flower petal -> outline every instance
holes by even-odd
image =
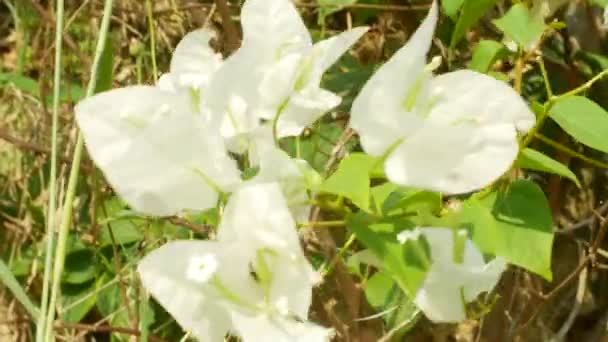
[[[232,326],[231,318],[227,311],[203,289],[203,285],[188,277],[188,270],[193,262],[198,258],[210,255],[219,256],[224,253],[224,249],[216,243],[203,241],[180,241],[167,244],[155,250],[146,256],[139,264],[138,271],[143,285],[160,304],[168,311],[185,330],[191,331],[193,335],[201,341],[221,341]]]
[[[501,176],[510,168],[518,153],[518,144],[514,127],[509,124],[500,124],[481,126],[471,122],[462,122],[456,125],[447,126],[430,124],[425,126],[401,143],[388,157],[385,163],[385,171],[388,179],[397,184],[421,188],[451,194],[467,193],[489,185]]]
[[[270,291],[270,302],[274,303],[282,300],[286,301],[286,306],[290,314],[294,315],[303,320],[307,319],[312,299],[312,290],[317,281],[320,276],[315,272],[310,264],[303,255],[300,255],[292,257],[278,256],[276,261],[273,265],[274,274]]]
[[[258,116],[267,120],[274,120],[279,113],[280,109],[289,98],[293,91],[302,58],[299,54],[291,54],[282,58],[265,70],[263,78],[259,86],[260,98],[260,111]]]
[[[287,104],[280,114],[277,125],[277,135],[279,138],[283,137],[300,135],[306,127],[310,126],[318,119],[326,113],[340,104],[341,98],[333,93],[317,87],[311,87],[300,92],[293,94],[290,98]]]
[[[352,128],[358,132],[364,150],[371,155],[378,156],[386,152],[388,148],[404,136],[408,135],[420,126],[421,118],[415,114],[406,112],[403,104],[424,74],[424,68],[426,64],[426,56],[430,48],[434,31],[438,17],[436,1],[435,0],[429,14],[405,46],[400,49],[394,56],[375,73],[365,85],[353,103],[350,124]]]
[[[312,48],[312,43],[310,35],[295,6],[290,0],[247,0],[243,6],[241,13],[241,21],[243,29],[243,44],[242,49],[253,49],[257,51],[258,58],[266,60],[284,56],[293,52],[298,52]]]
[[[462,263],[455,263],[454,258],[454,230],[447,228],[420,228],[428,243],[433,263],[427,274],[422,286],[418,291],[414,300],[416,304],[430,320],[437,322],[457,322],[467,319],[464,300],[473,301],[481,292],[490,291],[494,288],[506,266],[503,260],[498,258],[487,264],[484,262],[482,254],[472,242],[467,239],[464,246]]]
[[[220,66],[223,58],[210,47],[209,43],[215,34],[211,31],[204,28],[188,33],[178,44],[173,55],[170,66],[171,74],[175,77],[178,84],[183,87],[189,87],[198,88],[203,85],[208,83],[212,75]]]
[[[218,230],[218,240],[223,242],[236,241],[246,241],[253,249],[267,248],[279,252],[284,252],[288,254],[302,254],[295,223],[292,217],[280,187],[277,183],[264,183],[262,184],[249,184],[242,187],[234,193],[226,206],[222,220]]]
[[[254,184],[277,182],[279,184],[288,206],[295,219],[302,222],[307,221],[310,211],[309,198],[306,186],[307,186],[303,168],[308,164],[300,165],[306,161],[292,159],[285,152],[266,142],[267,143],[258,143],[256,150],[257,158],[259,162],[259,173],[248,182]]]
[[[239,336],[246,342],[261,341],[286,342],[326,342],[330,340],[333,333],[331,329],[324,328],[315,324],[308,322],[298,322],[292,319],[266,315],[262,314],[257,316],[249,315],[238,312],[233,312],[232,317],[234,324]]]
[[[506,83],[480,73],[468,70],[461,70],[437,76],[429,83],[432,106],[428,119],[432,123],[449,124],[456,123],[460,121],[472,121],[481,126],[500,124],[512,124],[519,132],[527,132],[535,123],[535,116],[521,96]]]
[[[308,82],[304,82],[303,87],[309,84],[317,86],[321,83],[321,79],[324,73],[335,63],[339,60],[342,55],[348,51],[369,29],[369,27],[357,27],[341,33],[337,35],[314,44],[311,57],[313,61],[313,64],[310,73],[307,77]]]
[[[86,145],[92,158],[121,197],[126,200],[133,209],[146,214],[161,216],[171,215],[185,209],[202,210],[215,206],[219,191],[238,183],[240,179],[236,163],[225,153],[222,141],[217,133],[209,131],[202,118],[193,110],[188,97],[147,86],[134,86],[106,92],[81,101],[75,109],[78,123],[84,135]]]

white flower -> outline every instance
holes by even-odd
[[[293,219],[277,184],[252,184],[243,187],[232,195],[221,221],[217,241],[184,241],[172,242],[152,252],[141,261],[138,270],[144,285],[158,301],[177,321],[183,328],[190,331],[201,341],[221,341],[226,334],[237,335],[245,341],[327,341],[332,331],[306,321],[316,274],[304,256]]]
[[[309,189],[315,188],[315,179],[320,183],[320,177],[316,172],[305,160],[297,159],[293,159],[286,153],[269,142],[258,142],[254,153],[250,155],[254,164],[259,164],[259,171],[255,177],[251,179],[248,183],[266,183],[275,182],[279,184],[292,214],[296,221],[300,222],[304,222],[308,221],[311,206],[310,203]]]
[[[517,131],[525,132],[535,124],[535,117],[521,97],[506,84],[482,74],[466,70],[457,71],[434,77],[432,73],[436,65],[425,66],[427,53],[430,47],[437,18],[437,5],[435,1],[429,15],[405,46],[400,50],[372,76],[353,103],[350,126],[358,132],[365,152],[377,156],[386,155],[385,170],[388,179],[394,183],[453,194],[470,192],[490,184],[510,168],[518,153]]]
[[[241,181],[235,162],[228,156],[221,136],[210,122],[209,114],[200,110],[197,85],[203,85],[217,63],[217,58],[206,45],[194,46],[207,43],[208,35],[202,30],[190,34],[179,44],[171,64],[171,73],[165,77],[164,86],[132,86],[101,93],[80,102],[75,109],[77,121],[82,132],[90,155],[115,190],[134,210],[147,214],[161,216],[171,215],[186,209],[201,210],[216,206],[219,191],[227,191]]]
[[[458,233],[458,239],[462,239],[461,260],[456,262],[454,237],[455,233],[451,228],[417,228],[427,240],[431,254],[432,264],[426,275],[425,279],[414,299],[415,304],[420,308],[429,319],[435,322],[458,322],[467,319],[465,304],[475,300],[480,293],[492,291],[506,267],[505,261],[501,258],[496,258],[485,264],[482,254],[470,240]]]
[[[170,65],[170,73],[164,74],[160,78],[158,83],[160,87],[166,90],[174,90],[182,88],[197,90],[195,91],[204,90],[210,81],[212,75],[221,66],[222,60],[221,54],[217,53],[210,47],[209,42],[215,36],[213,32],[205,29],[200,29],[188,33],[178,44],[172,57]]]
[[[300,134],[304,128],[312,123],[326,112],[340,103],[340,97],[319,87],[323,73],[353,44],[368,30],[364,27],[354,29],[313,45],[310,35],[292,2],[288,0],[247,0],[242,8],[241,19],[244,37],[241,48],[228,58],[212,79],[209,90],[209,102],[212,109],[222,117],[222,133],[225,138],[238,141],[229,144],[234,152],[241,152],[248,147],[249,134],[265,120],[273,127],[277,138]]]

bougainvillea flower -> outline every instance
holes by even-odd
[[[466,236],[456,232],[450,228],[417,228],[414,235],[411,231],[406,231],[407,235],[397,239],[402,243],[409,239],[417,239],[421,236],[424,236],[429,247],[432,263],[423,283],[417,292],[414,301],[427,318],[435,322],[459,322],[467,319],[466,304],[475,300],[479,294],[493,290],[506,266],[505,260],[498,257],[486,264],[480,251]],[[456,248],[455,239],[460,239],[460,249]]]
[[[333,64],[367,31],[366,27],[356,28],[322,41],[313,45],[310,35],[293,3],[288,0],[247,0],[243,6],[241,14],[241,20],[244,35],[242,45],[233,55],[228,58],[212,79],[209,91],[209,102],[212,109],[222,117],[222,134],[228,139],[236,140],[229,144],[234,152],[240,152],[248,147],[249,139],[248,134],[264,122],[272,126],[275,138],[299,135],[305,127],[311,124],[326,112],[340,103],[340,97],[320,87],[322,74]]]
[[[209,83],[212,75],[218,70],[222,63],[222,59],[221,54],[215,52],[210,46],[210,42],[214,37],[214,33],[206,29],[200,29],[188,33],[177,45],[170,63],[170,72],[162,75],[158,82],[159,87],[168,90],[173,90],[181,88],[191,89],[195,91],[203,91]]]
[[[205,70],[208,65],[210,73],[217,63],[217,56],[198,44],[207,44],[209,35],[203,31],[194,31],[180,43],[172,60],[171,73],[166,76],[163,86],[131,86],[102,93],[81,101],[75,108],[76,118],[84,137],[87,148],[96,165],[101,169],[116,192],[135,210],[145,214],[161,216],[174,214],[182,210],[202,210],[215,206],[220,192],[227,191],[241,180],[236,164],[227,153],[221,136],[211,123],[209,113],[201,109],[199,91],[209,77]]]
[[[311,206],[311,200],[309,191],[318,187],[322,181],[321,177],[305,160],[292,158],[286,153],[272,144],[268,143],[259,143],[256,149],[256,158],[259,165],[259,171],[256,176],[251,179],[248,183],[264,183],[275,182],[279,184],[292,214],[297,222],[307,222],[309,217]]]
[[[371,155],[385,157],[385,172],[388,179],[394,183],[452,194],[466,193],[491,184],[510,168],[518,153],[518,132],[526,132],[535,124],[535,117],[521,97],[505,83],[480,73],[464,70],[434,76],[432,71],[439,66],[440,60],[436,58],[427,66],[426,56],[430,48],[437,19],[437,4],[434,3],[428,16],[406,45],[402,48],[370,78],[353,103],[350,126],[358,132],[364,150]]]
[[[216,241],[185,241],[171,242],[147,255],[140,264],[138,270],[144,285],[158,301],[177,321],[185,329],[202,341],[221,341],[226,334],[238,336],[245,341],[327,341],[332,331],[306,321],[311,301],[311,289],[318,280],[318,276],[304,256],[294,222],[278,183],[245,185],[234,193],[229,201],[221,221]]]

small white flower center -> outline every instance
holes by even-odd
[[[218,268],[218,263],[217,258],[211,254],[207,254],[199,257],[192,258],[188,266],[187,271],[187,277],[190,279],[200,283],[205,283],[209,281],[214,275]]]

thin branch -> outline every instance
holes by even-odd
[[[51,151],[50,149],[40,145],[30,142],[21,139],[11,135],[6,129],[0,127],[0,140],[3,140],[11,144],[20,149],[25,150],[31,151],[38,154],[50,155]],[[67,165],[71,164],[72,160],[70,158],[62,157],[60,155],[59,159],[62,163]],[[87,165],[83,163],[80,167],[86,172],[90,172],[91,168]]]
[[[176,216],[173,216],[166,219],[171,223],[175,225],[181,226],[188,229],[197,234],[204,236],[208,235],[213,231],[213,227],[209,225],[200,225],[180,217]]]

